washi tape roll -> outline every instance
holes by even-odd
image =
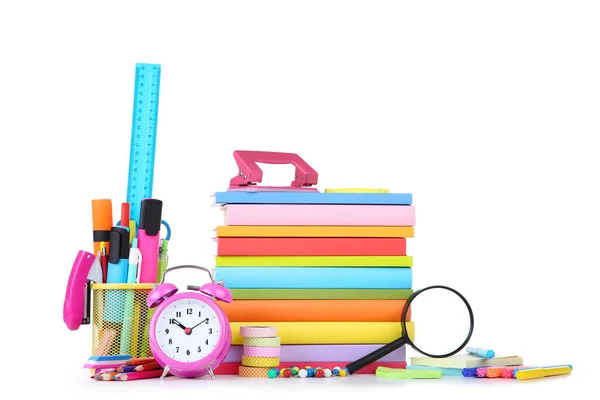
[[[244,346],[243,351],[243,355],[251,357],[280,357],[280,347],[254,347]]]
[[[239,369],[239,376],[241,377],[258,378],[268,378],[268,371],[272,368],[260,368],[254,367],[240,366]]]
[[[244,337],[253,338],[266,338],[273,337],[277,336],[277,328],[273,326],[240,326],[240,336]]]
[[[243,345],[250,347],[277,347],[281,345],[280,337],[256,338],[258,337],[243,337]]]
[[[279,366],[280,361],[280,357],[252,357],[244,355],[242,357],[242,365],[252,367],[275,367]]]

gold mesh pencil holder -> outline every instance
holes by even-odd
[[[134,358],[152,356],[149,344],[148,329],[151,317],[155,309],[148,309],[146,299],[154,284],[147,284],[92,284],[92,355],[106,355],[129,354]]]

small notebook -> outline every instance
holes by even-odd
[[[523,359],[521,356],[513,355],[497,355],[493,358],[483,358],[468,354],[462,354],[444,358],[416,357],[411,357],[411,364],[419,366],[430,366],[444,368],[464,368],[485,367],[500,366],[523,365]]]

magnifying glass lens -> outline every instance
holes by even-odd
[[[410,319],[414,325],[413,347],[423,354],[433,356],[442,356],[461,348],[469,337],[472,328],[470,314],[468,306],[459,295],[449,290],[441,288],[433,288],[423,291],[415,296],[410,304]],[[414,356],[421,356],[419,353]]]

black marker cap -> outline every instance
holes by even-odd
[[[157,199],[144,199],[141,204],[140,215],[140,221],[138,229],[144,229],[147,235],[154,236],[158,235],[160,233],[162,218],[162,201]]]
[[[110,245],[109,262],[116,265],[119,261],[119,259],[128,259],[130,251],[129,242],[129,230],[119,226],[114,226],[116,227],[112,227],[110,234]]]

